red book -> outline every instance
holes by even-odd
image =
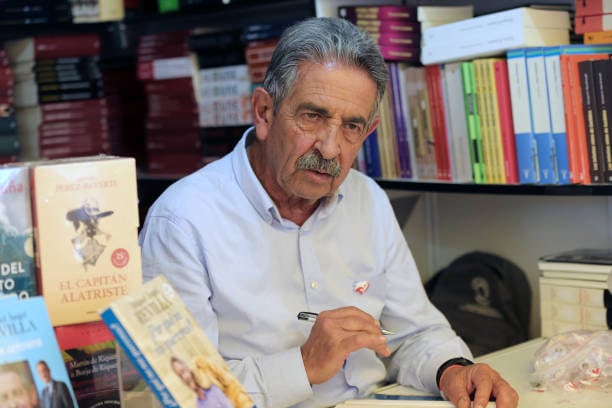
[[[597,32],[601,31],[612,30],[612,12],[607,14],[602,14],[583,16],[575,16],[574,23],[574,30],[576,34],[583,34],[589,32]]]
[[[38,36],[9,41],[5,42],[5,49],[12,64],[20,62],[44,59],[50,59],[80,56],[95,56],[100,54],[100,40],[98,34],[87,34],[81,33],[77,35]]]
[[[107,108],[107,98],[97,98],[95,99],[88,99],[71,101],[47,103],[40,105],[40,108],[43,113],[58,111],[68,111],[80,109]]]
[[[420,48],[420,34],[416,33],[390,32],[382,32],[384,33],[369,34],[376,41],[379,46],[401,46],[415,48]]]
[[[608,13],[612,13],[612,2],[608,0],[575,0],[575,16],[598,15]]]
[[[176,93],[183,94],[194,94],[193,78],[189,77],[184,78],[179,78],[150,81],[144,82],[144,89],[146,94],[172,94]]]
[[[167,132],[170,131],[174,132],[179,131],[183,131],[199,130],[199,118],[190,114],[186,116],[154,117],[147,117],[145,123],[145,128],[149,131]]]
[[[186,31],[171,31],[167,32],[163,32],[150,34],[141,35],[139,42],[139,48],[142,47],[144,48],[156,46],[160,44],[173,43],[184,41],[185,39],[189,37],[190,33]]]
[[[390,61],[407,61],[418,62],[420,57],[420,47],[415,47],[400,45],[379,45],[379,48],[384,59]]]
[[[147,48],[140,50],[137,55],[137,62],[146,61],[150,61],[158,59],[178,57],[186,55],[190,52],[188,45],[186,42],[182,44],[176,44],[165,45],[149,49]]]
[[[268,63],[271,59],[272,54],[278,42],[277,38],[261,41],[253,41],[248,44],[245,48],[245,58],[248,65],[255,64],[264,63]]]
[[[55,334],[79,407],[103,407],[120,405],[119,382],[119,368],[117,358],[117,345],[113,335],[102,321],[55,327]]]
[[[497,102],[501,132],[501,138],[504,155],[505,183],[510,184],[519,183],[513,120],[511,100],[507,67],[507,60],[496,60],[493,64],[495,76],[497,95]]]
[[[201,139],[199,132],[184,133],[171,135],[147,132],[145,145],[148,152],[192,152],[196,152],[200,154],[202,146]]]
[[[110,149],[108,145],[91,145],[83,146],[72,144],[68,145],[53,147],[39,147],[39,154],[40,158],[49,159],[54,159],[70,157],[76,157],[103,154],[110,154]]]
[[[355,23],[357,26],[366,32],[374,34],[387,33],[420,33],[420,23],[416,21],[388,21],[366,20]]]
[[[436,157],[437,177],[440,180],[452,180],[452,176],[450,166],[450,157],[446,129],[446,123],[444,109],[445,109],[441,81],[441,68],[439,64],[425,66],[425,72],[427,91],[429,99],[429,106],[431,118],[431,122],[435,153]]]
[[[204,164],[203,157],[199,152],[189,153],[168,153],[148,152],[147,156],[148,168],[148,172],[152,174],[181,175],[189,174],[201,168]]]
[[[572,183],[591,184],[591,180],[588,155],[586,129],[583,111],[583,102],[580,83],[580,74],[578,68],[578,63],[587,60],[608,58],[608,54],[560,54],[560,63],[562,88],[565,110],[566,129],[568,148],[569,164]]]

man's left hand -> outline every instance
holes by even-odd
[[[470,408],[470,395],[473,395],[473,408],[485,408],[492,396],[495,399],[497,408],[516,408],[518,405],[518,393],[501,377],[499,373],[486,364],[479,363],[474,365],[462,366],[452,366],[447,368],[442,374],[440,381],[440,390],[446,398],[459,408]]]

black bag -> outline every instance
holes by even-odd
[[[475,357],[525,341],[529,338],[529,325],[531,309],[531,290],[524,271],[510,261],[497,255],[475,251],[461,256],[439,271],[425,283],[425,289],[431,301],[446,317],[454,330],[467,343]]]

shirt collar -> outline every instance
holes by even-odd
[[[250,126],[245,132],[235,147],[232,156],[232,165],[235,176],[239,186],[260,216],[270,224],[274,222],[280,223],[287,222],[281,218],[280,214],[275,204],[263,187],[254,172],[249,161],[246,148],[255,136],[255,128]],[[321,203],[311,218],[322,219],[327,217],[332,214],[344,197],[343,182],[338,189],[330,196],[322,200]]]

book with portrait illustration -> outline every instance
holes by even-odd
[[[43,161],[30,164],[30,178],[39,292],[45,297],[53,326],[68,325],[100,320],[98,311],[112,301],[140,286],[142,281],[140,254],[137,238],[139,222],[135,159],[101,155],[89,157]]]
[[[0,295],[16,294],[21,299],[37,295],[37,284],[34,254],[29,182],[27,166],[16,166],[0,168]]]
[[[231,372],[223,359],[172,286],[162,274],[144,284],[141,288],[132,291],[113,302],[100,312],[102,319],[114,335],[122,349],[147,383],[163,407],[195,408],[208,399],[211,406],[225,407],[252,408],[255,404]]]
[[[69,408],[77,406],[72,388],[43,298],[39,296],[33,296],[20,301],[16,295],[0,298],[0,406],[30,408],[43,407],[46,395],[45,388],[47,382],[53,379],[53,392],[57,398],[62,400],[63,407]]]

